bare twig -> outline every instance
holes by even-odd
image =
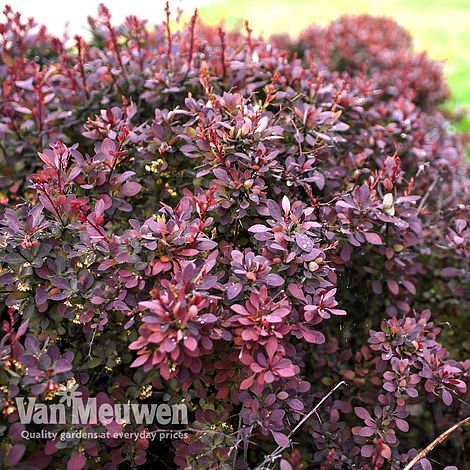
[[[234,450],[234,455],[233,459],[232,470],[235,470],[236,463],[238,452],[238,447],[242,439],[241,438],[240,433],[242,425],[242,416],[240,412],[237,434],[237,440],[233,447],[232,447],[231,451]]]
[[[344,385],[346,385],[347,382],[341,381],[325,395],[315,407],[307,414],[303,418],[294,428],[288,435],[288,439],[290,442],[291,437],[295,434],[312,415],[316,413],[323,403],[338,389]],[[279,446],[270,454],[264,459],[262,463],[255,468],[255,470],[262,470],[265,466],[267,464],[279,458],[282,453],[289,445]]]
[[[470,416],[457,423],[451,427],[441,434],[425,448],[417,454],[413,460],[409,463],[407,465],[403,470],[411,470],[413,466],[417,464],[420,460],[426,457],[428,453],[432,451],[436,446],[440,444],[444,441],[455,431],[459,428],[465,426],[470,425]]]
[[[422,198],[418,206],[418,212],[422,209],[426,201],[433,190],[436,184],[439,182],[439,178],[436,177],[431,184]]]
[[[93,331],[92,337],[89,344],[89,348],[87,356],[87,358],[93,359],[92,354],[92,349],[94,344],[95,334],[96,336],[96,331],[98,327],[98,324],[95,329]]]

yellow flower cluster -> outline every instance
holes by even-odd
[[[146,171],[149,172],[156,174],[159,172],[158,168],[163,162],[163,160],[162,159],[158,159],[154,161],[153,161],[149,164],[146,165],[145,168]]]
[[[139,398],[142,399],[146,399],[152,396],[152,388],[153,388],[151,384],[148,385],[142,386],[140,389],[140,393]]]

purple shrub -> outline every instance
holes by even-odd
[[[280,37],[268,42],[254,37],[247,23],[244,32],[226,32],[199,23],[196,12],[188,24],[172,32],[170,18],[153,28],[134,16],[113,27],[109,11],[101,5],[96,18],[90,18],[91,40],[76,37],[71,48],[7,7],[0,29],[1,180],[0,263],[2,334],[0,341],[1,467],[11,469],[149,468],[164,464],[179,468],[255,468],[264,460],[283,469],[402,468],[438,431],[468,413],[470,362],[465,348],[469,291],[469,170],[460,136],[449,132],[446,118],[437,106],[448,94],[438,63],[411,51],[411,37],[391,20],[345,16],[324,29],[312,28],[295,45]],[[35,397],[39,403],[58,403],[58,392],[71,388],[104,404],[185,403],[189,410],[188,433],[164,446],[145,437],[80,440],[24,440],[14,397]],[[469,437],[462,434],[462,445],[440,449],[439,460],[454,464],[462,463]],[[302,421],[334,384],[346,381],[306,422]],[[131,426],[112,422],[98,431],[128,430]],[[134,432],[147,430],[146,425],[131,425]],[[47,425],[48,429],[66,431],[67,426]]]

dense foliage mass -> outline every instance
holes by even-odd
[[[247,23],[244,31],[231,33],[199,24],[196,13],[186,26],[175,28],[168,9],[166,22],[153,28],[134,16],[114,27],[104,6],[90,22],[91,41],[77,36],[67,44],[8,8],[0,28],[1,194],[0,266],[2,337],[0,344],[1,469],[57,469],[177,468],[399,469],[448,426],[468,415],[470,362],[468,332],[470,230],[467,224],[469,205],[469,171],[460,140],[438,107],[448,95],[440,64],[412,51],[409,34],[389,19],[345,16],[324,29],[310,28],[295,42],[279,35],[269,43],[254,37]],[[81,393],[109,403],[187,403],[190,411],[189,433],[176,442],[146,439],[24,440],[14,397],[35,397],[42,403],[57,403],[59,391],[76,386]],[[430,456],[444,465],[464,464],[470,436],[458,433]],[[343,382],[302,426],[296,426],[334,386]],[[137,426],[113,423],[107,429],[143,430]],[[422,459],[415,468],[430,469],[433,459]],[[35,426],[64,431],[66,426]]]

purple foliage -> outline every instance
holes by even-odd
[[[245,32],[227,32],[198,23],[196,13],[186,26],[171,32],[171,20],[152,28],[132,15],[116,28],[106,7],[100,5],[97,18],[90,18],[91,42],[76,36],[73,49],[7,7],[0,29],[1,182],[0,259],[2,334],[0,342],[1,468],[43,469],[52,466],[71,469],[173,464],[180,468],[254,468],[279,445],[283,449],[280,469],[401,468],[442,428],[466,413],[470,367],[465,332],[469,295],[469,167],[464,158],[461,136],[449,132],[447,117],[436,107],[448,94],[439,65],[411,50],[409,35],[389,19],[344,17],[324,29],[316,27],[304,33],[296,44],[279,37],[267,42],[253,37],[247,23]],[[58,442],[22,439],[15,396],[35,396],[39,402],[57,402],[57,392],[73,384],[83,394],[107,403],[183,402],[189,406],[191,433],[163,449],[145,438]],[[343,380],[350,385],[330,398],[293,437],[289,433],[333,385]],[[462,456],[461,448],[441,452],[453,464]],[[431,462],[422,459],[421,468],[430,468]]]

